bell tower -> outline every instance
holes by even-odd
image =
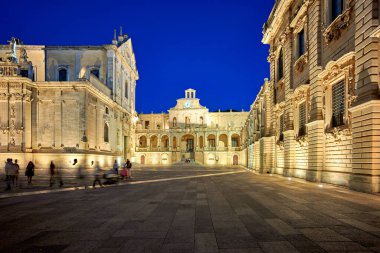
[[[196,97],[196,90],[190,88],[190,89],[185,90],[185,98],[188,99],[195,99]]]

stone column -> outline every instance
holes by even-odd
[[[352,189],[365,192],[380,192],[380,117],[379,76],[379,43],[380,41],[378,0],[359,0],[355,2],[355,23],[358,36],[355,37],[355,49],[356,53],[355,58],[355,79],[357,98],[353,107],[349,110],[352,114],[352,132],[353,140],[352,151],[353,155],[352,160],[352,174],[350,179],[349,186]]]

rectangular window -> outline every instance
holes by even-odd
[[[343,12],[344,8],[344,0],[331,0],[331,13],[332,17],[331,22],[332,22]]]
[[[331,123],[332,127],[337,127],[343,125],[344,125],[344,121],[345,103],[345,85],[344,81],[342,81],[332,86],[332,116]]]
[[[233,148],[234,147],[238,147],[238,138],[232,138],[231,143]]]
[[[301,29],[303,30],[299,32],[298,37],[298,55],[299,57],[303,55],[305,52],[305,46],[304,33],[304,29]]]
[[[216,147],[215,143],[215,139],[209,139],[209,147]]]
[[[149,129],[149,121],[145,121],[145,129]]]
[[[282,50],[281,50],[278,60],[278,68],[277,66],[278,72],[278,80],[281,80],[282,79],[284,75],[283,70],[284,72],[283,67],[283,55]]]
[[[283,141],[284,139],[283,133],[284,129],[284,116],[285,115],[281,114],[279,120],[279,130],[280,134],[279,137],[279,141]]]
[[[299,105],[299,130],[298,135],[301,136],[305,135],[306,133],[306,103],[304,102]]]

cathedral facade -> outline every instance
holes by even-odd
[[[245,156],[242,156],[241,147],[241,131],[247,116],[248,112],[236,112],[231,111],[223,112],[210,112],[209,109],[201,105],[199,100],[196,96],[196,91],[192,89],[186,89],[184,98],[177,99],[177,104],[166,113],[156,114],[140,114],[136,129],[136,162],[142,164],[171,164],[187,162],[194,162],[204,165],[245,165]]]
[[[274,173],[289,177],[296,177],[315,182],[328,183],[345,186],[355,190],[367,192],[380,192],[380,129],[379,62],[380,56],[379,0],[277,0],[267,22],[264,26],[262,43],[269,45],[270,80],[266,80],[252,106],[243,131],[243,148],[247,154],[247,167],[261,173]]]
[[[13,38],[9,45],[0,46],[0,160],[4,161],[8,158],[18,159],[22,169],[30,160],[36,164],[36,169],[45,170],[49,167],[50,161],[54,161],[57,166],[74,173],[73,163],[74,159],[87,168],[94,167],[95,162],[99,161],[102,166],[112,166],[115,159],[120,162],[126,158],[134,155],[134,135],[136,118],[135,107],[135,94],[136,82],[139,78],[131,40],[127,35],[120,34],[111,44],[98,46],[55,46],[23,45],[17,40]]]

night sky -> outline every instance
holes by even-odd
[[[87,1],[71,0],[61,1],[19,0],[14,2],[9,1],[3,4],[0,19],[2,26],[0,36],[0,44],[6,44],[11,36],[19,38],[26,44],[49,45],[93,45],[110,44],[113,37],[113,29],[123,25],[123,31],[132,38],[140,79],[137,83],[136,111],[145,113],[166,111],[175,105],[176,99],[184,97],[184,89],[193,88],[197,90],[197,97],[201,99],[201,103],[212,111],[220,109],[248,110],[255,98],[265,77],[269,77],[269,66],[267,62],[268,46],[261,43],[263,24],[267,19],[275,0],[159,0]]]

